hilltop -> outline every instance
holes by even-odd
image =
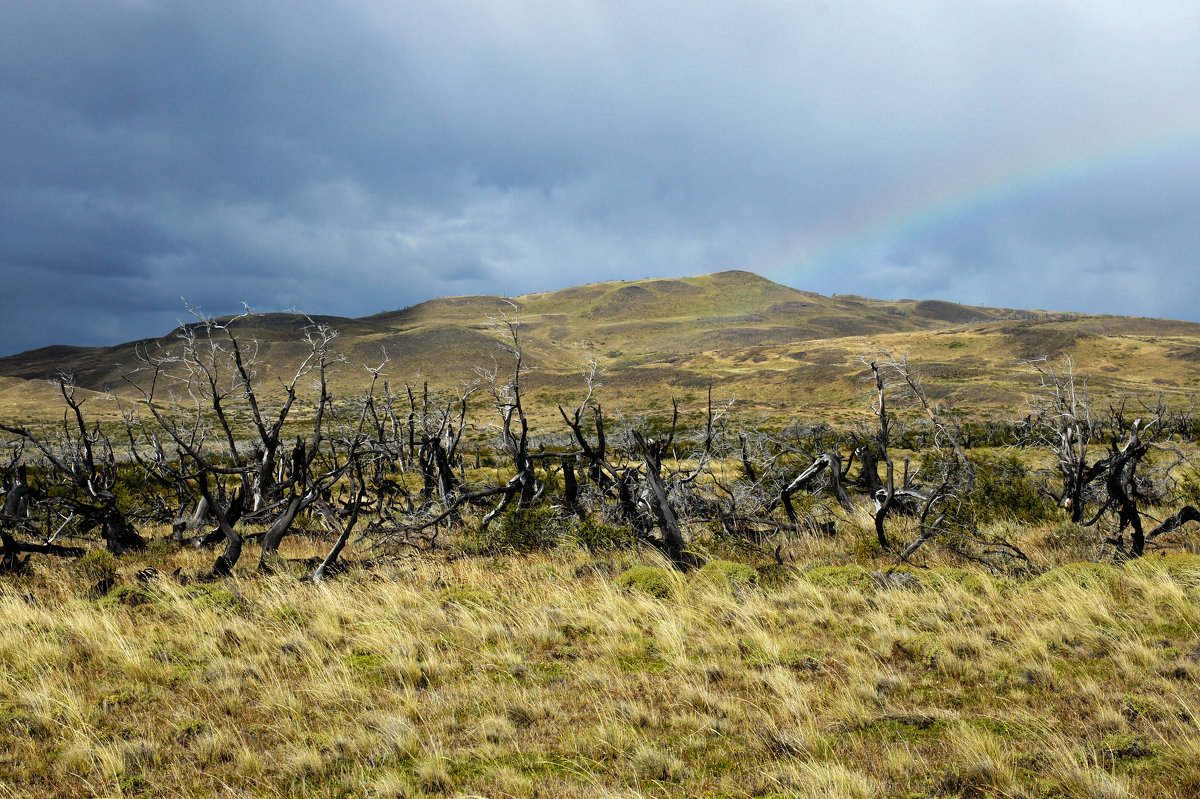
[[[747,271],[726,271],[696,277],[598,283],[509,298],[482,295],[435,299],[407,308],[360,318],[271,313],[236,322],[240,338],[257,342],[262,376],[285,375],[305,350],[297,334],[311,320],[339,330],[338,350],[348,358],[333,379],[338,391],[351,392],[366,381],[365,367],[389,358],[386,374],[395,383],[428,381],[435,386],[452,387],[505,359],[492,320],[502,315],[519,321],[534,403],[547,407],[577,400],[583,389],[580,369],[593,358],[603,371],[603,401],[630,411],[653,410],[678,397],[686,406],[701,404],[711,382],[718,397],[738,397],[742,406],[771,416],[799,408],[821,416],[861,403],[865,367],[859,357],[878,348],[908,354],[926,377],[930,394],[976,411],[1010,412],[1020,407],[1030,379],[1022,360],[1071,356],[1099,394],[1183,393],[1194,390],[1200,380],[1200,323],[963,305],[939,300],[880,300],[854,295],[825,296],[784,286]],[[139,353],[177,345],[179,329],[158,338],[106,347],[51,346],[0,359],[0,408],[12,418],[38,416],[57,406],[43,381],[64,370],[75,374],[78,386],[92,391],[123,390],[122,374],[137,367]]]

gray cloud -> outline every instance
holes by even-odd
[[[1200,114],[1200,20],[1195,3],[1096,4],[1080,0],[886,3],[754,2],[725,6],[675,2],[183,3],[148,0],[80,1],[0,6],[0,271],[0,353],[56,342],[103,343],[161,332],[179,316],[181,295],[218,314],[241,306],[361,315],[451,293],[540,291],[578,282],[748,268],[803,289],[884,296],[926,296],[982,303],[1199,318],[1190,279],[1200,242]],[[936,213],[1015,180],[1015,188],[966,215]]]

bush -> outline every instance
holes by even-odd
[[[101,607],[139,607],[147,605],[153,602],[153,597],[140,587],[127,585],[116,586],[98,602]]]
[[[558,546],[560,539],[560,525],[552,509],[545,504],[529,508],[512,507],[501,515],[496,525],[488,532],[479,531],[472,533],[464,543],[464,549],[473,554],[527,553],[550,550]]]
[[[1177,481],[1177,489],[1178,499],[1184,504],[1200,506],[1200,471],[1191,468],[1182,472]]]
[[[679,575],[664,568],[642,565],[638,565],[627,570],[617,578],[616,585],[622,588],[636,590],[664,599],[670,597],[677,587],[680,581]]]
[[[1053,508],[1039,493],[1025,466],[1016,455],[1008,454],[999,456],[978,454],[971,457],[975,472],[975,486],[969,498],[972,513],[978,525],[1001,520],[1011,520],[1023,523],[1038,523],[1053,517]]]
[[[145,470],[133,464],[121,464],[117,467],[118,477],[112,490],[116,500],[116,505],[127,513],[140,517],[148,515],[156,521],[162,523],[170,521],[170,514],[164,510],[169,507],[171,497],[169,487],[149,476]],[[155,498],[169,500],[166,502],[154,502]]]
[[[86,577],[93,582],[106,582],[114,580],[117,575],[117,562],[115,556],[106,549],[96,549],[88,552],[78,561],[77,565]]]
[[[188,598],[199,608],[206,608],[222,613],[234,613],[245,614],[249,612],[250,606],[249,602],[241,593],[224,586],[214,585],[205,585],[194,588],[188,594]]]
[[[773,563],[760,566],[757,570],[759,577],[759,584],[766,588],[775,589],[782,588],[797,578],[801,574],[796,567],[789,564],[782,564]]]
[[[604,524],[589,517],[576,523],[573,530],[573,535],[580,545],[592,552],[621,550],[634,547],[637,542],[637,536],[631,528],[621,526]]]

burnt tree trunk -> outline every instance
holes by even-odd
[[[315,505],[318,511],[330,526],[339,533],[338,538],[328,554],[316,568],[311,576],[313,583],[320,583],[337,565],[338,559],[347,542],[359,516],[360,503],[356,502],[346,523],[343,525],[335,512],[324,502],[319,502]]]
[[[576,455],[566,455],[561,458],[561,463],[564,480],[564,495],[563,502],[566,509],[575,514],[581,519],[585,518],[585,513],[579,502],[579,487],[576,474],[577,460]]]
[[[678,569],[684,569],[687,564],[684,556],[685,542],[676,516],[670,504],[668,493],[661,476],[661,455],[653,442],[647,442],[640,433],[634,431],[633,435],[644,457],[647,484],[650,490],[650,498],[653,504],[656,519],[661,530],[663,549]]]
[[[1200,511],[1193,506],[1188,505],[1172,516],[1168,518],[1146,535],[1146,542],[1150,541],[1157,537],[1174,531],[1189,522],[1200,522]]]
[[[1131,494],[1135,479],[1136,467],[1147,450],[1146,444],[1142,442],[1138,434],[1138,423],[1136,422],[1125,444],[1120,450],[1116,450],[1114,442],[1114,451],[1110,457],[1105,478],[1105,483],[1110,499],[1117,504],[1118,518],[1118,532],[1123,531],[1127,527],[1131,528],[1131,553],[1133,557],[1140,557],[1144,552],[1145,538],[1137,505]]]
[[[105,542],[107,549],[116,556],[128,551],[139,550],[146,548],[146,539],[137,533],[121,511],[114,504],[102,509],[100,513],[100,520],[101,534]]]
[[[874,524],[877,535],[877,540],[881,548],[886,550],[890,547],[884,527],[886,517],[895,499],[894,466],[890,458],[886,462],[886,487],[883,500],[879,503],[874,516]]]
[[[218,523],[218,527],[225,537],[226,547],[222,554],[217,557],[212,568],[212,576],[221,577],[229,576],[240,557],[243,545],[243,539],[230,522],[224,511],[213,497],[210,491],[207,472],[202,471],[198,477],[199,490],[213,511]]]
[[[307,506],[316,497],[310,492],[293,495],[284,509],[276,518],[267,532],[263,535],[261,552],[258,566],[260,570],[269,570],[269,557],[276,553],[282,540],[290,530],[293,523],[300,510]]]
[[[880,479],[878,472],[878,465],[879,461],[876,447],[868,443],[863,445],[856,450],[861,466],[858,478],[855,482],[856,487],[871,496],[875,496],[884,486]]]

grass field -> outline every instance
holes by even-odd
[[[1119,568],[1077,561],[1051,528],[1025,535],[1041,564],[1066,563],[1037,576],[998,577],[959,568],[935,549],[902,586],[881,587],[871,572],[889,562],[856,538],[793,540],[788,567],[715,566],[684,577],[643,552],[594,555],[569,544],[541,555],[479,558],[419,553],[351,571],[318,586],[299,580],[300,572],[203,582],[167,576],[204,572],[212,555],[163,549],[113,564],[100,556],[69,565],[41,560],[31,573],[0,581],[0,796],[75,796],[896,797],[1194,797],[1200,791],[1200,555],[1156,554]],[[99,597],[91,585],[116,569],[116,589]],[[320,547],[295,538],[287,555],[306,556]],[[141,583],[134,574],[149,565],[163,575]]]

